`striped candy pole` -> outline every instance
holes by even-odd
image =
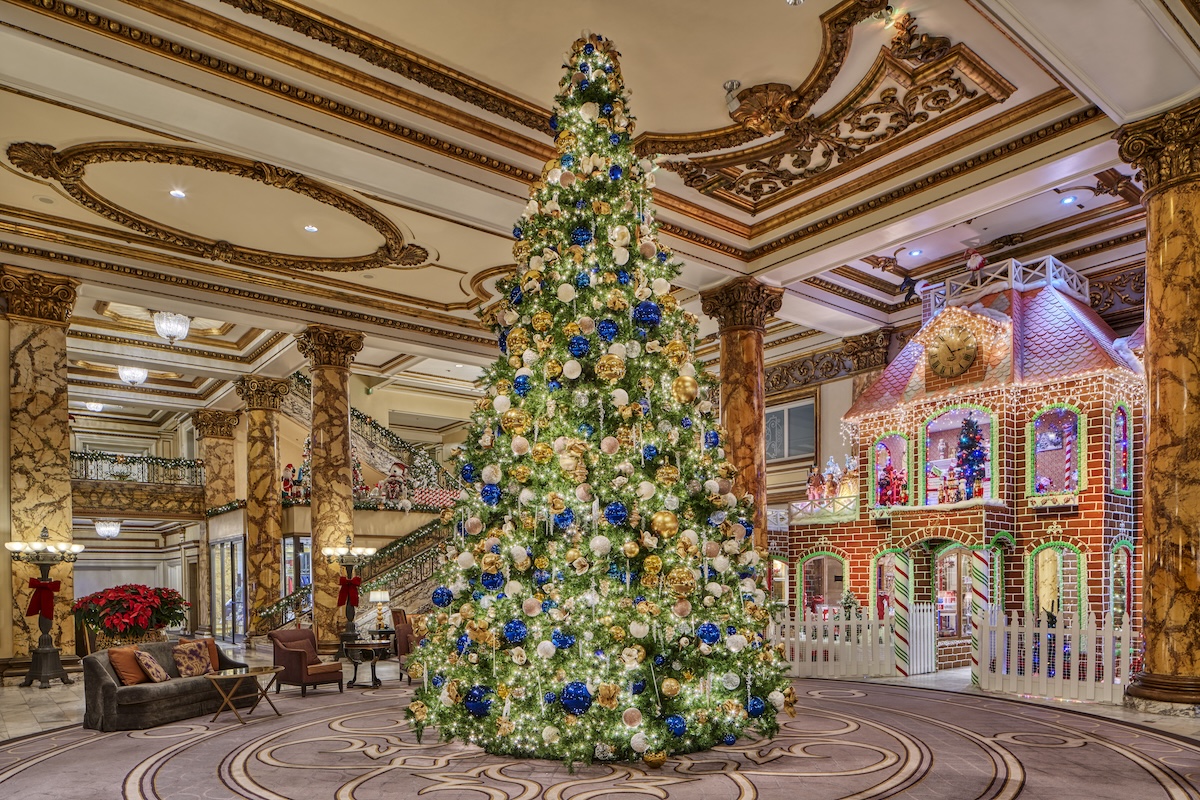
[[[971,673],[972,685],[980,685],[980,672],[979,655],[980,651],[979,632],[979,623],[989,604],[990,572],[990,551],[986,549],[977,549],[972,551],[971,564]]]
[[[894,611],[893,624],[896,671],[901,677],[908,677],[910,668],[910,631],[909,627],[910,591],[910,562],[907,553],[894,553],[894,582],[892,603]]]
[[[1075,491],[1077,488],[1074,476],[1075,471],[1074,466],[1074,453],[1075,439],[1072,432],[1066,432],[1063,438],[1064,462],[1065,475],[1063,487],[1065,491]]]

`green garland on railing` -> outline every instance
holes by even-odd
[[[243,499],[239,500],[233,500],[220,506],[209,508],[205,510],[205,516],[210,518],[218,515],[245,508],[247,501]]]
[[[414,543],[434,533],[448,530],[448,526],[438,519],[415,529],[407,534],[390,542],[377,550],[373,555],[365,557],[360,563],[359,570],[371,564],[379,562],[388,557],[394,552]]]
[[[200,460],[146,456],[129,455],[91,450],[86,451],[71,451],[69,457],[73,460],[95,462],[105,462],[135,465],[144,464],[170,468],[193,468],[202,467],[204,462]]]
[[[353,501],[354,510],[373,511],[392,511],[408,513],[402,509],[389,507],[381,500],[368,498]],[[282,498],[282,508],[301,507],[309,507],[312,499],[298,499]],[[414,504],[406,511],[411,512],[440,514],[443,510],[439,507],[426,505]]]
[[[429,562],[438,560],[441,554],[438,547],[425,550],[400,564],[363,583],[359,592],[385,589],[392,585],[398,578]]]
[[[311,603],[312,591],[312,584],[306,584],[295,591],[268,605],[254,611],[256,617],[265,618],[287,609],[298,610],[305,605]]]

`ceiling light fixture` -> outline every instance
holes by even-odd
[[[169,194],[174,197],[178,199],[182,199],[186,197],[186,192],[179,188],[170,190]]]
[[[804,0],[786,0],[786,3],[790,6],[795,6],[803,4]]]
[[[1060,199],[1060,203],[1064,205],[1070,205],[1076,202],[1077,198],[1073,195]]]
[[[913,257],[917,257],[922,255],[923,251],[919,249],[916,249],[908,251],[908,255]]]
[[[178,340],[186,339],[190,329],[191,317],[168,311],[152,311],[152,317],[156,331],[160,337],[167,339],[169,343],[173,345]]]
[[[102,412],[104,409],[104,404],[99,402],[86,402],[85,407],[89,412],[98,413]]]
[[[148,378],[148,372],[145,368],[122,365],[118,367],[118,375],[121,381],[133,386],[143,383]]]
[[[120,533],[122,522],[118,520],[96,520],[94,523],[96,534],[102,539],[108,540],[115,539]]]
[[[314,233],[319,230],[317,226],[310,224],[304,226],[304,230],[310,233]]]
[[[458,368],[462,368],[465,366],[462,364],[455,364],[455,367]]]

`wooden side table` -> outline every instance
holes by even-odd
[[[254,702],[247,711],[248,716],[265,698],[277,716],[282,716],[267,694],[268,691],[284,668],[280,666],[261,666],[223,670],[206,674],[222,698],[222,704],[211,721],[215,722],[222,713],[227,710],[232,711],[241,724],[246,724],[234,702],[241,699],[255,697]],[[247,681],[253,687],[253,691],[241,691],[242,687]],[[270,676],[265,684],[261,684],[258,679],[265,675]]]

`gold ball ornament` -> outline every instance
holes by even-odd
[[[651,530],[660,536],[666,538],[673,536],[678,532],[679,526],[678,517],[674,512],[667,510],[661,510],[654,513],[651,517],[650,524]]]
[[[618,356],[611,354],[606,354],[597,361],[595,368],[596,375],[601,379],[614,383],[624,377],[626,370],[625,364]]]
[[[507,349],[511,352],[518,353],[523,352],[528,346],[530,341],[528,332],[523,328],[514,328],[509,333],[506,340]]]
[[[639,545],[635,542],[631,541],[627,541],[622,546],[622,553],[628,558],[633,558],[637,556],[640,551]]]
[[[567,337],[571,337],[581,335],[581,329],[577,322],[571,322],[564,326],[563,332]]]
[[[494,385],[497,395],[508,395],[512,390],[512,383],[507,379],[500,379]]]
[[[672,365],[677,368],[683,365],[687,359],[688,355],[688,347],[682,340],[676,339],[667,343],[663,350],[664,354]]]
[[[681,375],[674,379],[671,386],[672,395],[677,402],[684,403],[691,403],[696,399],[699,390],[699,386],[696,380],[692,376]]]
[[[533,316],[531,322],[533,328],[540,332],[548,330],[553,323],[553,318],[551,314],[545,311],[538,311]]]
[[[508,361],[509,366],[515,369],[520,369],[523,364],[522,358],[516,354],[509,356]]]
[[[678,468],[672,465],[664,465],[656,471],[656,478],[657,482],[665,486],[671,486],[677,483],[680,478],[680,472]]]
[[[522,278],[525,283],[534,282],[541,282],[543,275],[542,270],[530,269],[523,273]]]
[[[454,510],[451,508],[447,508],[442,510],[440,518],[443,523],[448,523],[453,521],[454,515]]]
[[[671,678],[667,678],[663,680],[661,688],[663,695],[672,698],[678,695],[681,690],[681,685],[678,680]]]
[[[514,480],[522,484],[526,483],[531,478],[531,469],[525,465],[517,465],[509,469],[509,476]]]
[[[696,584],[695,578],[691,570],[684,567],[680,566],[672,569],[668,574],[666,580],[667,584],[675,595],[679,597],[683,597],[690,594],[694,591]]]
[[[501,427],[507,433],[514,435],[523,435],[530,429],[532,422],[532,416],[526,411],[519,408],[511,408],[501,415]]]
[[[570,131],[564,131],[558,135],[555,142],[558,153],[566,153],[576,146],[576,135]]]
[[[661,557],[654,555],[650,555],[643,561],[643,567],[648,576],[651,575],[655,575],[661,572],[663,565]]]
[[[523,263],[527,261],[531,252],[531,243],[527,240],[523,239],[514,242],[512,249],[514,260],[518,263]]]
[[[665,294],[658,301],[663,312],[668,313],[675,311],[678,306],[678,301],[674,294]]]
[[[563,370],[562,364],[556,359],[549,359],[545,364],[543,369],[545,377],[548,379],[554,379],[558,377],[562,374]]]
[[[606,306],[611,310],[616,312],[620,312],[625,310],[629,307],[629,303],[621,289],[613,289],[607,296]]]
[[[554,456],[553,448],[548,443],[540,442],[533,446],[531,453],[534,462],[540,464],[548,463]]]

